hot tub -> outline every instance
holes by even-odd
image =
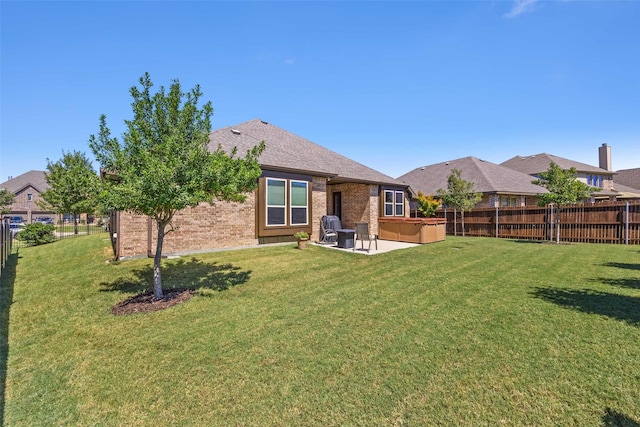
[[[446,232],[446,218],[379,218],[379,239],[386,240],[414,243],[428,243],[440,241],[444,241]]]

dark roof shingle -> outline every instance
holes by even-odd
[[[551,163],[554,163],[564,170],[575,168],[577,172],[582,172],[593,173],[601,175],[614,174],[614,172],[604,169],[579,162],[556,156],[544,153],[527,156],[516,156],[500,164],[502,166],[507,167],[516,171],[530,175],[534,175],[548,170]]]
[[[234,147],[238,147],[238,154],[243,156],[245,152],[264,140],[266,148],[258,160],[264,169],[279,170],[306,173],[329,177],[336,182],[359,182],[405,186],[397,180],[301,137],[259,119],[255,119],[244,123],[219,129],[209,133],[210,149],[215,150],[219,144],[225,151],[229,151]]]
[[[41,171],[32,170],[0,184],[0,188],[6,189],[8,191],[15,194],[30,185],[36,189],[36,190],[41,193],[45,191],[50,187],[46,181],[45,172]]]
[[[616,175],[614,179],[615,183],[619,183],[632,188],[640,190],[640,168],[636,168],[630,169],[616,171]]]
[[[425,194],[434,194],[440,189],[447,190],[447,179],[453,169],[461,170],[461,178],[473,183],[475,191],[486,193],[497,193],[524,195],[532,195],[546,193],[547,189],[530,183],[534,179],[530,176],[496,164],[473,157],[463,158],[435,164],[418,168],[399,177],[398,179],[409,185],[415,191],[421,191]]]

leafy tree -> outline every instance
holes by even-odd
[[[435,214],[442,204],[442,200],[435,198],[433,194],[427,196],[421,191],[419,191],[417,196],[418,204],[417,210],[425,217],[431,217]]]
[[[539,178],[532,181],[533,184],[542,186],[548,190],[548,193],[538,194],[538,205],[542,207],[553,203],[556,207],[556,243],[560,243],[560,228],[561,224],[560,213],[563,207],[581,202],[585,199],[590,197],[593,192],[600,191],[600,189],[589,186],[577,179],[577,172],[575,168],[564,170],[556,164],[552,162],[549,166],[548,170],[539,174]]]
[[[0,189],[0,214],[4,215],[5,214],[9,212],[9,208],[13,203],[15,198],[14,194],[5,189]]]
[[[462,220],[462,235],[465,236],[464,221],[464,212],[473,209],[477,203],[482,199],[482,192],[475,192],[473,188],[473,183],[465,180],[461,178],[461,170],[453,168],[446,182],[448,183],[447,190],[440,189],[436,192],[437,196],[441,198],[445,206],[451,207],[460,211]]]
[[[131,87],[133,119],[124,121],[128,130],[122,136],[123,142],[111,137],[104,114],[100,119],[100,131],[98,136],[91,135],[89,143],[102,168],[116,178],[105,182],[106,190],[103,194],[106,205],[109,209],[124,210],[151,217],[155,222],[157,230],[157,240],[154,260],[153,279],[154,298],[163,299],[161,272],[161,262],[164,237],[173,230],[172,221],[176,212],[190,206],[195,206],[202,202],[213,204],[215,200],[228,201],[244,201],[247,193],[255,189],[261,172],[257,159],[264,149],[264,142],[248,151],[244,158],[236,157],[237,149],[228,154],[220,147],[211,153],[208,148],[211,125],[210,120],[213,110],[210,101],[198,108],[198,101],[202,94],[198,85],[185,95],[178,80],[173,80],[168,92],[162,86],[156,94],[151,94],[152,81],[146,72],[139,80],[140,87]]]
[[[45,176],[49,188],[41,194],[43,200],[38,204],[45,209],[54,211],[60,214],[68,213],[73,215],[74,221],[74,232],[78,235],[78,222],[80,214],[93,214],[98,206],[98,199],[101,183],[99,177],[93,169],[91,162],[84,153],[77,151],[65,153],[63,150],[63,157],[54,163],[47,159],[47,172]]]

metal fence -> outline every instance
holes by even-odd
[[[75,224],[72,222],[64,222],[60,224],[54,225],[54,237],[56,241],[64,239],[100,233],[107,233],[107,225],[96,221],[92,222],[86,222]],[[18,238],[19,230],[18,233],[12,235],[12,249],[20,248],[28,246],[27,242],[22,241]]]
[[[0,276],[4,268],[7,260],[12,251],[12,242],[9,219],[0,221]]]
[[[567,242],[609,243],[620,244],[640,244],[640,200],[632,202],[605,202],[575,205],[559,209],[552,205],[545,207],[516,207],[480,208],[464,213],[464,231],[462,223],[462,213],[449,209],[440,211],[438,216],[447,218],[447,235],[463,235],[534,240],[555,240],[558,215],[560,216],[560,240]]]

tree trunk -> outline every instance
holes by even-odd
[[[158,300],[164,297],[162,288],[161,267],[162,251],[163,241],[165,234],[166,223],[159,221],[157,223],[158,230],[157,239],[157,244],[154,258],[153,279],[154,299]]]
[[[558,214],[556,226],[556,243],[559,244],[560,242],[560,221],[559,214]]]
[[[74,234],[77,235],[78,235],[78,215],[74,213],[73,215],[74,225]]]

